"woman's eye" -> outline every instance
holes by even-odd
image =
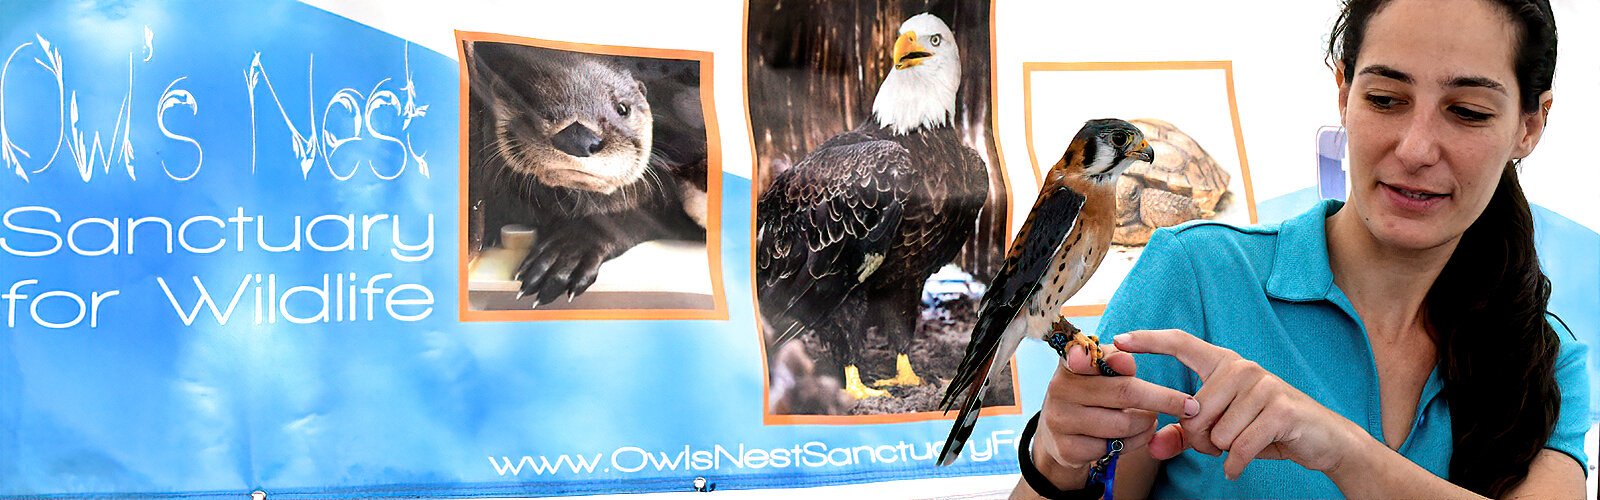
[[[616,106],[616,111],[619,115],[624,117],[628,116],[630,109],[628,105],[624,103],[618,103]]]
[[[1389,109],[1400,103],[1399,99],[1391,96],[1378,94],[1370,94],[1366,96],[1366,100],[1374,106],[1380,109]]]
[[[1470,122],[1485,122],[1495,115],[1475,111],[1461,106],[1452,106],[1448,110],[1461,119]]]

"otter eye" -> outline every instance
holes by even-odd
[[[941,45],[942,41],[942,35],[938,34],[935,34],[930,37],[929,41],[930,45],[937,47]]]
[[[1125,148],[1132,142],[1132,134],[1125,131],[1116,131],[1110,136],[1111,144],[1112,145],[1117,148]]]
[[[616,112],[621,116],[625,117],[629,115],[630,109],[628,105],[624,103],[616,103]]]

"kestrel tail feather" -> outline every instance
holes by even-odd
[[[962,394],[972,385],[983,383],[982,378],[989,370],[994,352],[998,347],[997,343],[969,350],[958,365],[956,372],[951,381],[950,386],[941,400],[939,407],[949,411],[958,396]],[[987,332],[996,326],[994,319],[997,315],[985,315],[980,318],[974,328],[974,332]],[[982,335],[981,338],[991,338],[990,335]],[[998,336],[992,336],[992,338],[1001,338]],[[973,338],[980,338],[976,334]]]
[[[980,414],[978,410],[982,403],[982,395],[987,385],[986,379],[973,384],[970,379],[965,392],[966,396],[955,425],[952,428],[939,457],[939,465],[944,466],[952,464],[959,456],[961,451],[974,429],[977,418]],[[976,373],[987,373],[990,369],[995,360],[991,356]]]

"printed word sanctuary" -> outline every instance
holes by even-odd
[[[39,206],[22,206],[9,209],[0,218],[0,251],[19,257],[47,257],[66,252],[82,256],[162,254],[186,253],[191,254],[262,252],[277,253],[309,251],[318,252],[384,252],[400,262],[421,262],[431,257],[435,248],[434,215],[430,213],[421,218],[396,214],[327,214],[312,216],[247,214],[245,207],[237,207],[233,215],[195,215],[180,220],[157,216],[87,217],[67,222],[56,209]]]

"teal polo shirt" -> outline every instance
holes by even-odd
[[[1308,212],[1277,225],[1240,227],[1211,222],[1195,222],[1156,231],[1140,259],[1111,300],[1098,328],[1103,336],[1134,330],[1177,328],[1239,353],[1367,430],[1375,440],[1383,436],[1377,370],[1366,330],[1346,295],[1334,283],[1327,252],[1324,221],[1344,204],[1327,199]],[[1222,457],[1211,457],[1191,450],[1165,462],[1154,483],[1153,496],[1189,498],[1342,497],[1331,479],[1287,460],[1255,460],[1236,482],[1224,478]],[[1586,464],[1583,435],[1589,429],[1586,348],[1556,323],[1562,342],[1555,373],[1562,395],[1561,412],[1547,446]],[[1452,446],[1451,418],[1446,400],[1440,396],[1442,381],[1436,367],[1423,388],[1411,430],[1398,452],[1433,473],[1447,478]],[[1193,395],[1200,387],[1199,377],[1169,356],[1137,355],[1138,377]],[[1162,416],[1161,426],[1176,420]]]

